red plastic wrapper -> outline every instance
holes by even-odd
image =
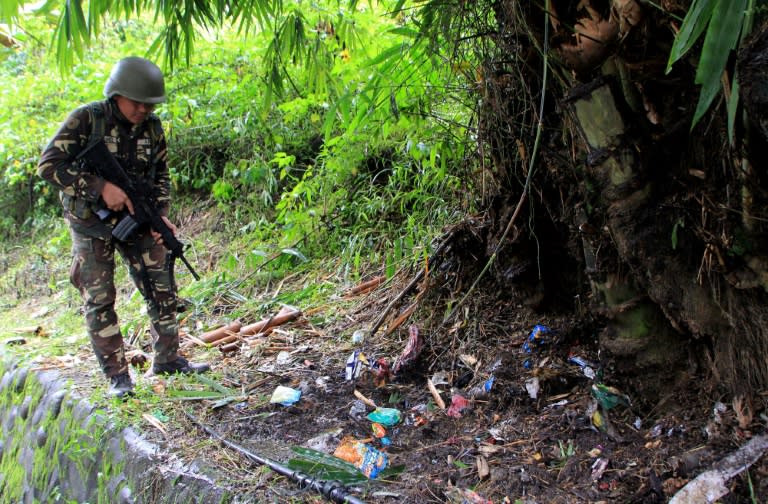
[[[469,406],[469,401],[465,398],[459,394],[455,394],[452,398],[451,404],[448,409],[446,413],[449,416],[456,418],[460,418],[463,410]]]

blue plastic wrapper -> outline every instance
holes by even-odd
[[[399,410],[392,408],[377,408],[366,416],[370,421],[375,422],[387,427],[394,425],[400,422],[401,418],[401,413]]]
[[[301,394],[300,390],[293,389],[289,387],[282,386],[278,386],[274,391],[270,399],[270,403],[280,404],[284,406],[289,406],[297,402],[300,398]]]
[[[578,356],[573,355],[568,358],[569,362],[579,366],[582,370],[583,374],[587,377],[594,380],[596,378],[595,365],[589,361],[583,358]]]
[[[370,365],[364,353],[359,350],[354,350],[352,354],[347,359],[345,367],[345,377],[346,381],[351,381],[357,379],[361,374],[364,369],[370,367]]]
[[[483,397],[487,395],[491,392],[495,379],[495,375],[491,375],[485,382],[470,389],[467,395],[471,397],[476,398]]]
[[[483,385],[483,389],[487,394],[491,391],[495,378],[492,374],[486,381]]]
[[[523,345],[523,349],[525,353],[531,353],[535,350],[540,348],[546,344],[547,342],[546,336],[550,334],[551,330],[546,326],[537,324],[532,330]]]

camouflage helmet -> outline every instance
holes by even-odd
[[[149,60],[139,57],[127,57],[117,62],[113,68],[104,86],[104,96],[109,97],[120,95],[138,102],[154,104],[166,101],[163,74],[159,67]]]

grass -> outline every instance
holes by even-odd
[[[97,404],[109,405],[110,418],[117,426],[154,430],[144,416],[157,414],[171,422],[177,421],[180,411],[197,392],[223,404],[247,399],[239,390],[216,387],[223,377],[215,372],[209,375],[214,384],[187,377],[145,378],[143,371],[133,371],[136,395],[123,403],[106,396],[106,383],[93,354],[82,317],[80,295],[69,282],[70,244],[66,223],[60,221],[38,231],[34,236],[5,250],[0,279],[0,355],[7,354],[24,364],[34,368],[58,368],[64,372],[85,373],[86,378],[72,381],[77,389]],[[337,275],[339,261],[285,254],[257,270],[244,260],[222,264],[224,246],[205,247],[203,243],[228,244],[216,228],[205,228],[185,240],[194,244],[195,252],[188,254],[194,265],[209,265],[198,269],[203,278],[197,282],[177,263],[177,282],[180,288],[180,296],[190,302],[190,309],[180,315],[180,325],[185,332],[196,335],[235,319],[250,321],[274,314],[285,304],[305,310],[315,307],[348,306],[350,302],[336,296],[344,282]],[[118,287],[117,310],[123,335],[131,347],[147,349],[149,345],[148,324],[144,300],[133,286],[119,258],[115,280]],[[194,359],[215,362],[222,357],[216,348],[195,347]],[[265,245],[261,243],[245,244],[240,237],[228,243],[231,254]],[[319,327],[332,321],[335,315],[324,310],[306,318]],[[8,339],[23,337],[26,344],[14,346],[4,344]]]

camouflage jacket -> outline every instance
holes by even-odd
[[[155,190],[155,197],[162,213],[166,215],[170,200],[170,179],[167,163],[167,151],[166,140],[158,117],[152,113],[142,124],[134,125],[124,118],[113,99],[82,106],[73,111],[59,129],[43,152],[38,165],[38,175],[59,189],[65,217],[76,231],[93,237],[108,238],[118,219],[117,215],[101,221],[95,213],[98,208],[105,208],[100,195],[105,182],[103,178],[87,171],[75,158],[88,145],[94,124],[93,107],[100,106],[104,113],[104,141],[110,151],[121,163],[129,176],[137,180],[143,177]]]

